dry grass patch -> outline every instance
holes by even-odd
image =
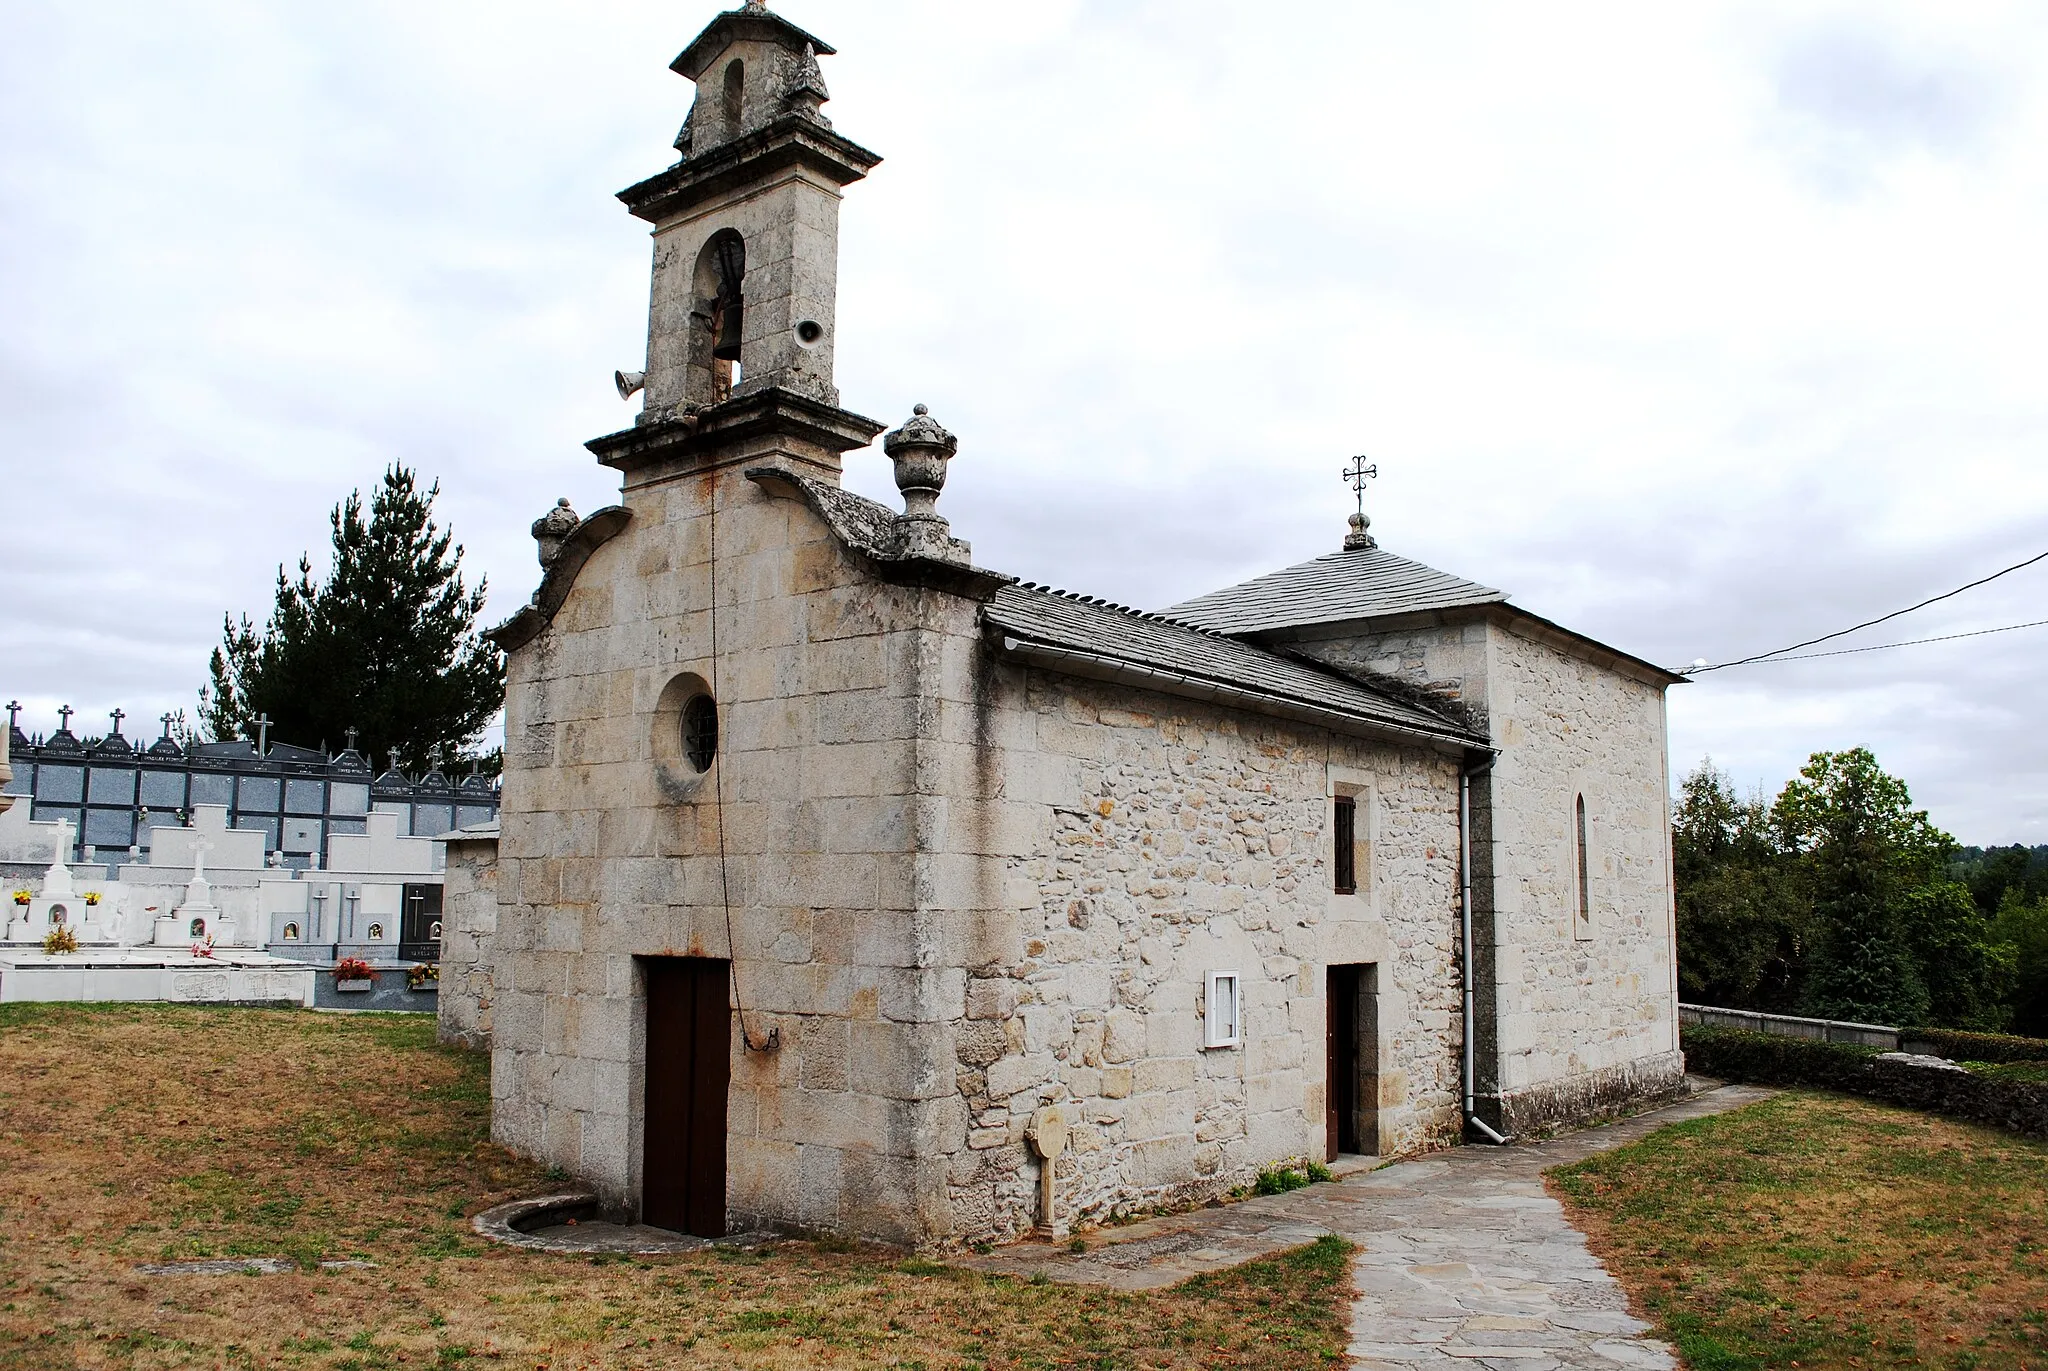
[[[1620,1280],[1672,1337],[1694,1371],[1920,1366],[1953,1371],[2041,1371],[2048,1366],[2048,1146],[1984,1128],[1842,1096],[1794,1092],[1735,1112],[1674,1125],[1634,1144],[1549,1173],[1550,1184]]]
[[[547,1187],[547,1176],[488,1143],[488,1060],[435,1046],[432,1020],[421,1016],[330,1016],[304,1012],[124,1005],[0,1007],[0,1367],[303,1367],[355,1371],[389,1367],[626,1368],[963,1368],[1324,1367],[1343,1360],[1349,1247],[1333,1239],[1153,1295],[1124,1295],[989,1276],[841,1243],[783,1242],[759,1250],[652,1259],[566,1257],[496,1248],[473,1238],[466,1217],[502,1199]],[[142,1262],[241,1256],[288,1256],[299,1268],[284,1276],[141,1276]],[[374,1261],[374,1269],[320,1271],[320,1260]]]

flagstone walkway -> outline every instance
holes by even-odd
[[[1085,1253],[1052,1244],[1023,1243],[957,1262],[972,1267],[1124,1289],[1157,1288],[1336,1233],[1358,1244],[1350,1356],[1365,1371],[1555,1371],[1654,1371],[1678,1364],[1666,1344],[1644,1336],[1649,1326],[1629,1313],[1626,1296],[1543,1188],[1542,1171],[1627,1143],[1671,1123],[1726,1111],[1766,1098],[1774,1092],[1745,1086],[1721,1086],[1623,1122],[1532,1145],[1464,1147],[1375,1170],[1361,1170],[1332,1183],[1088,1234]]]

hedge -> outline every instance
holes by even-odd
[[[2048,1061],[2048,1040],[2004,1034],[1969,1032],[1928,1028],[1900,1029],[1901,1050],[1928,1053],[1952,1060],[1997,1063]]]
[[[1868,1046],[1830,1042],[1691,1024],[1681,1030],[1687,1070],[1714,1077],[1768,1085],[1817,1087],[1870,1096],[1896,1104],[1998,1126],[2035,1137],[2048,1137],[2048,1083],[2029,1078],[2034,1074],[2001,1067],[1982,1073],[1912,1061]]]
[[[1712,1077],[1761,1084],[1814,1087],[1867,1092],[1867,1076],[1880,1048],[1763,1033],[1750,1030],[1702,1025],[1685,1025],[1681,1032],[1687,1070]]]

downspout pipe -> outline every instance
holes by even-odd
[[[1465,1127],[1498,1146],[1510,1142],[1476,1114],[1476,983],[1473,899],[1473,859],[1471,797],[1473,779],[1489,772],[1498,760],[1497,754],[1490,752],[1461,768],[1459,782],[1460,864],[1460,893],[1462,936],[1462,1070],[1463,1118]]]

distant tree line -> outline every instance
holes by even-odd
[[[1913,807],[1906,783],[1886,773],[1867,749],[1817,753],[1774,799],[1743,797],[1709,759],[1684,778],[1674,809],[1674,861],[1681,996],[1690,1002],[1886,1024],[2006,1031],[2048,1037],[2048,848],[1964,848]]]

